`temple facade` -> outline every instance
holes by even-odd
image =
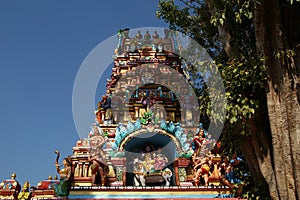
[[[15,175],[0,184],[0,198],[9,199],[121,199],[178,199],[233,198],[230,182],[224,178],[229,169],[240,161],[235,158],[229,162],[222,160],[218,152],[218,142],[212,139],[199,120],[199,110],[190,88],[182,86],[189,83],[184,78],[181,60],[177,53],[179,47],[175,34],[167,30],[160,36],[157,31],[143,33],[139,31],[131,37],[128,29],[118,31],[118,37],[118,45],[115,50],[114,61],[111,76],[106,85],[106,93],[100,98],[95,110],[95,122],[91,125],[91,129],[86,138],[79,139],[73,148],[73,154],[63,160],[63,169],[57,163],[57,170],[60,180],[50,177],[46,180],[42,180],[37,186],[32,187],[26,182],[22,188],[16,180]]]

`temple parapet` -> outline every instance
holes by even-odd
[[[178,52],[178,46],[175,32],[170,31],[167,29],[164,30],[164,37],[160,37],[160,36],[157,31],[153,31],[152,36],[149,31],[147,30],[143,34],[139,29],[137,32],[135,36],[131,37],[129,35],[129,29],[118,30],[118,45],[115,51],[116,56],[120,56],[121,55],[126,56],[126,53],[131,52],[152,51],[156,51],[160,53],[164,52],[162,51],[174,52],[174,53]]]
[[[1,182],[0,185],[0,199],[18,199],[19,192],[21,191],[21,186],[17,180],[16,179],[16,173],[13,173],[10,179],[7,179]]]
[[[49,199],[57,199],[57,195],[55,193],[54,189],[54,185],[58,184],[59,182],[59,181],[55,175],[54,179],[53,180],[51,174],[48,178],[39,182],[36,187],[32,186],[30,191],[31,193],[31,198],[32,200]]]

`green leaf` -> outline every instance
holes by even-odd
[[[224,19],[222,18],[220,18],[219,21],[222,26],[223,26],[224,22]]]
[[[237,121],[237,119],[234,115],[230,120],[230,123],[233,123]]]

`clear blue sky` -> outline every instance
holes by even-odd
[[[90,51],[102,41],[115,34],[120,28],[157,27],[168,27],[165,23],[157,18],[155,14],[158,0],[66,0],[62,1],[58,0],[29,0],[25,1],[7,0],[0,0],[0,7],[0,131],[1,135],[0,144],[1,151],[0,155],[0,181],[10,177],[12,172],[17,172],[17,180],[22,184],[27,180],[34,186],[43,179],[56,174],[54,165],[55,157],[54,150],[59,149],[64,157],[72,154],[72,149],[79,137],[75,128],[72,113],[72,96],[73,84],[78,70],[81,64]]]

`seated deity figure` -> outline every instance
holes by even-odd
[[[144,151],[142,151],[142,157],[133,159],[134,184],[136,186],[145,186],[148,184],[160,184],[160,185],[164,182],[165,187],[170,185],[170,183],[172,175],[172,171],[168,168],[167,167],[168,158],[162,153],[160,148],[156,151],[154,151],[154,146],[150,144],[146,144]],[[149,183],[149,177],[151,181]]]
[[[157,155],[156,153],[154,158],[155,162],[154,166],[155,170],[159,170],[159,171],[163,170],[166,166],[168,161],[167,157],[163,154],[162,153],[160,147],[157,151]]]
[[[102,122],[101,123],[105,120],[109,120],[112,119],[111,101],[111,97],[108,95],[103,95],[101,100],[98,104],[98,106],[97,104],[98,110],[94,113],[96,114],[98,121]],[[101,112],[102,110],[105,111],[104,119],[102,119]],[[98,112],[99,114],[99,116],[97,116]]]
[[[149,173],[153,172],[155,170],[154,168],[155,160],[153,159],[151,154],[150,153],[146,153],[144,157],[144,159],[142,163],[142,165],[146,172]]]

